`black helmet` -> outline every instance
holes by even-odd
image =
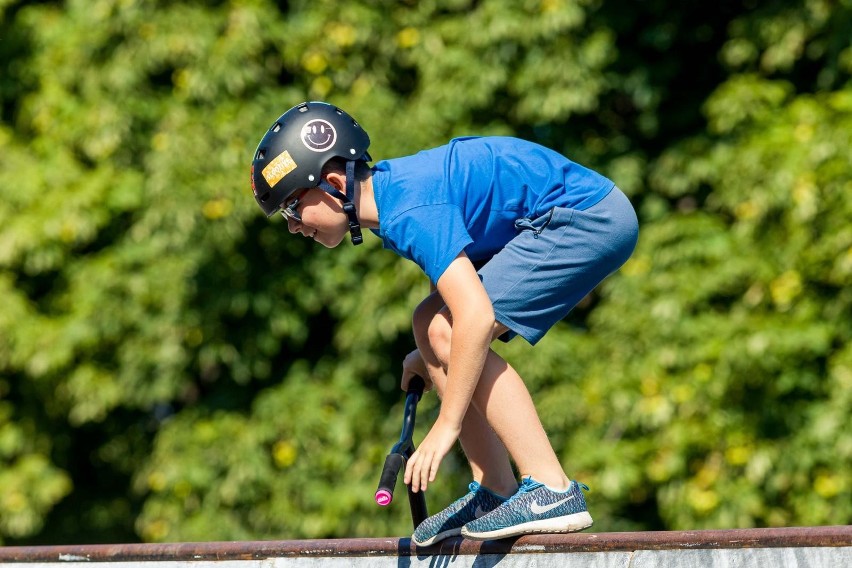
[[[369,136],[352,117],[339,108],[324,102],[304,102],[287,111],[278,118],[262,138],[254,155],[251,170],[251,184],[254,197],[267,216],[271,216],[280,210],[283,203],[298,189],[318,187],[344,200],[344,208],[349,216],[351,229],[354,220],[357,229],[354,207],[351,203],[352,191],[350,187],[354,162],[360,160],[371,161],[367,152],[370,142]],[[329,185],[322,182],[321,172],[326,163],[336,156],[347,160],[347,197],[335,190]]]

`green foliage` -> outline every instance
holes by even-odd
[[[4,487],[0,501],[0,534],[15,537],[27,536],[42,528],[45,515],[56,502],[64,497],[72,489],[69,476],[50,463],[46,456],[50,448],[49,441],[34,431],[32,416],[19,420],[11,403],[3,399],[9,387],[5,381],[0,381],[0,465],[0,486]]]
[[[666,2],[535,0],[277,3],[261,0],[174,3],[151,0],[0,1],[0,317],[0,540],[21,543],[250,539],[406,534],[411,528],[404,498],[385,511],[371,501],[384,456],[399,434],[402,395],[397,386],[402,356],[411,348],[410,313],[429,288],[416,267],[382,251],[377,239],[329,251],[288,235],[281,219],[264,220],[248,190],[248,160],[263,131],[282,111],[305,99],[327,99],[349,110],[370,132],[376,159],[405,155],[462,134],[514,134],[539,141],[609,175],[633,198],[641,217],[641,240],[633,258],[534,349],[518,342],[498,347],[526,377],[568,474],[589,483],[597,530],[852,523],[852,439],[845,426],[852,411],[852,238],[850,201],[852,109],[852,5],[825,0],[696,6]],[[469,475],[461,455],[452,455],[428,495],[433,511],[463,491]],[[435,416],[438,401],[430,395],[421,403],[419,437]]]

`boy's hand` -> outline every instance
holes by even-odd
[[[410,381],[415,376],[420,376],[425,382],[424,393],[429,391],[434,387],[429,377],[427,369],[418,349],[417,348],[405,357],[403,364],[403,372],[400,386],[402,390],[407,392]]]
[[[404,482],[411,485],[412,492],[425,491],[429,483],[434,481],[441,462],[456,442],[462,429],[447,424],[439,417],[418,448],[407,461],[404,477]]]

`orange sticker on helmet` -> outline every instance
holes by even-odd
[[[285,150],[271,161],[262,171],[263,176],[271,188],[276,185],[280,180],[294,170],[297,166],[288,151]]]

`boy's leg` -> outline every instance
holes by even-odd
[[[465,537],[476,540],[487,540],[540,532],[559,533],[583,530],[592,524],[581,489],[582,485],[567,478],[542,426],[528,390],[516,371],[491,349],[488,354],[467,415],[478,414],[484,416],[505,445],[520,470],[523,481],[521,488],[511,499],[501,504],[490,512],[467,521],[459,532]],[[451,322],[446,312],[440,312],[434,320],[429,333],[434,352],[447,356],[452,332]],[[493,337],[499,336],[506,331],[502,324],[496,324]]]
[[[505,447],[480,411],[475,405],[471,405],[463,421],[460,442],[471,468],[473,479],[482,485],[501,495],[510,496],[517,490],[518,484]],[[432,381],[439,395],[444,392],[446,383],[446,367],[438,360],[429,344],[427,336],[431,322],[444,305],[439,294],[434,293],[419,305],[414,316],[414,331],[415,339]]]
[[[473,404],[485,417],[505,446],[517,466],[521,478],[530,476],[555,490],[565,490],[570,483],[542,425],[530,394],[525,384],[514,368],[492,350],[490,350],[478,385],[472,400]]]
[[[473,396],[468,415],[475,411],[474,415],[483,417],[486,424],[479,427],[479,431],[486,429],[493,431],[514,461],[522,478],[529,476],[556,490],[566,490],[570,483],[550,443],[525,384],[514,368],[493,350],[489,350],[482,373]],[[435,372],[440,380],[446,381],[445,369],[449,358],[452,332],[452,325],[447,308],[442,308],[433,319],[428,330],[430,354],[438,359],[438,367]],[[498,337],[506,331],[506,327],[497,322],[492,337]],[[428,361],[431,377],[433,372]]]
[[[554,489],[561,490],[568,487],[569,482],[543,428],[531,397],[523,381],[514,368],[490,349],[472,401],[472,405],[464,419],[460,441],[472,468],[475,480],[501,494],[506,494],[518,487],[506,451],[514,459],[522,477],[531,476]],[[440,395],[444,389],[452,332],[451,319],[440,295],[434,293],[417,307],[414,319],[415,339],[433,382]],[[493,333],[495,338],[503,334],[507,328],[498,322]]]
[[[471,468],[473,479],[498,494],[507,497],[513,495],[517,490],[518,484],[510,462],[508,452],[486,420],[476,408],[471,408],[464,418],[460,438],[460,443]]]
[[[506,450],[481,413],[472,404],[463,420],[460,442],[470,465],[474,481],[469,485],[469,492],[438,513],[431,516],[417,527],[412,537],[414,543],[418,546],[428,546],[447,538],[459,535],[466,524],[496,509],[511,495],[517,491],[518,487]],[[436,314],[443,306],[443,302],[438,294],[434,294],[419,305],[414,315],[415,339],[431,379],[439,396],[446,390],[446,371],[432,351],[427,338],[429,325]]]

